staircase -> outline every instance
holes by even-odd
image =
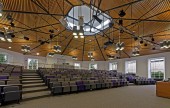
[[[22,98],[23,100],[27,100],[39,98],[43,97],[50,96],[50,91],[41,78],[35,70],[23,70],[22,77]]]

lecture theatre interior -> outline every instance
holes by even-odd
[[[5,108],[170,108],[170,0],[0,0],[0,107]]]

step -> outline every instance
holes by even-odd
[[[36,72],[36,70],[31,70],[25,69],[24,68],[23,73],[26,72]]]
[[[40,76],[39,78],[22,78],[22,81],[31,80],[41,80]]]
[[[34,76],[22,76],[22,78],[40,78],[40,76],[38,75]]]
[[[40,98],[51,96],[51,92],[49,91],[38,91],[40,92],[27,93],[22,95],[22,99],[23,101],[35,99]]]
[[[33,83],[31,84],[23,84],[23,86],[21,87],[25,88],[32,87],[36,87],[45,86],[45,83]]]
[[[30,80],[32,81],[29,80],[27,81],[22,81],[22,84],[26,84],[37,83],[42,83],[44,81],[42,80]]]
[[[40,87],[33,87],[27,88],[23,88],[22,92],[23,94],[35,92],[43,91],[47,91],[48,89],[48,87],[47,86],[44,86]]]
[[[22,76],[40,76],[36,73],[22,73]]]

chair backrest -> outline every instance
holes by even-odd
[[[3,90],[5,92],[15,91],[19,91],[19,87],[17,86],[6,86],[8,87],[4,87]]]
[[[20,81],[16,80],[9,80],[11,81],[7,81],[7,85],[14,84],[20,84]]]
[[[0,81],[0,85],[5,85],[5,81]]]

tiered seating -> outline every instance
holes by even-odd
[[[153,79],[149,78],[150,79],[143,77],[136,77],[134,83],[134,84],[139,85],[148,85],[155,84],[157,82]]]
[[[157,83],[156,82],[154,79],[150,78],[148,78],[136,76],[136,74],[132,73],[127,73],[126,76],[127,80],[131,83],[134,83],[136,85],[149,85]]]
[[[94,70],[84,70],[66,69],[56,69],[40,68],[39,71],[40,76],[41,76],[48,86],[53,94],[58,94],[76,92],[80,92],[90,90],[102,89],[106,88],[119,87],[128,85],[128,82],[125,77],[124,74],[115,72],[116,71],[112,71]]]
[[[0,103],[4,103],[5,102],[17,100],[18,102],[21,98],[22,96],[21,89],[22,91],[21,76],[22,72],[22,68],[21,66],[17,66],[4,64],[0,64],[0,94],[1,100],[0,98]]]

